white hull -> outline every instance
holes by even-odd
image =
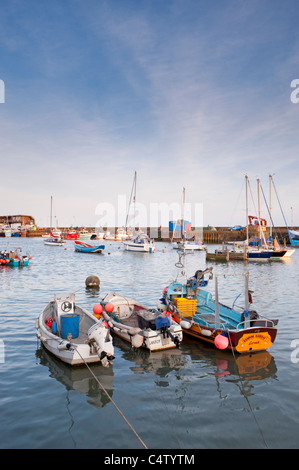
[[[108,329],[94,316],[82,308],[75,305],[74,298],[74,294],[58,296],[58,301],[56,300],[49,302],[36,321],[37,336],[40,340],[46,349],[62,361],[72,366],[87,363],[101,362],[107,368],[112,359],[114,351],[111,336]],[[65,314],[61,306],[65,303],[71,305],[71,312],[80,317],[78,335],[73,338],[68,334],[66,338],[62,334],[62,316],[67,318],[69,313]],[[54,319],[58,326],[58,332],[54,333],[52,329],[46,323],[49,318]],[[59,332],[60,326],[61,324],[61,336]],[[72,318],[72,313],[68,316]]]
[[[196,243],[188,242],[184,243],[180,242],[173,242],[172,245],[174,249],[182,249],[184,248],[186,250],[203,250],[205,249],[205,245],[203,245]]]
[[[123,243],[127,251],[142,252],[146,252],[151,253],[155,251],[155,247],[154,244],[151,243],[141,244],[134,243],[133,241],[125,241]]]
[[[45,240],[44,243],[45,245],[50,246],[63,246],[65,242],[63,241],[46,240]]]
[[[158,311],[154,311],[148,309],[138,302],[114,293],[108,293],[103,300],[103,302],[111,302],[114,306],[113,314],[108,315],[105,311],[103,315],[105,319],[109,324],[114,334],[126,341],[136,348],[142,347],[154,351],[158,351],[175,348],[182,341],[183,335],[181,326],[171,318],[168,330],[170,334],[160,329],[153,329],[149,327],[139,327],[138,316],[137,311],[141,317],[142,322],[153,321],[154,318],[161,315]],[[173,338],[176,338],[174,343]]]

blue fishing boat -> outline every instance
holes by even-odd
[[[89,253],[102,254],[103,250],[105,249],[105,245],[96,245],[98,246],[87,244],[78,240],[75,240],[75,251],[78,252],[85,253]]]
[[[244,295],[244,307],[236,307],[236,301],[240,296],[240,293],[236,298],[232,307],[223,304],[219,301],[218,288],[218,279],[220,275],[215,275],[215,292],[214,296],[205,288],[212,277],[212,268],[208,268],[204,271],[199,270],[189,279],[185,279],[185,270],[181,253],[180,262],[182,269],[182,282],[174,281],[163,290],[163,296],[162,300],[173,317],[181,326],[184,333],[204,342],[208,343],[219,349],[227,349],[240,354],[257,352],[266,350],[273,344],[277,333],[277,319],[267,319],[252,309],[252,293],[249,289],[249,273],[240,274],[244,277],[245,284]],[[205,279],[205,275],[209,275],[209,279]],[[223,277],[230,276],[224,273]]]
[[[299,247],[299,231],[296,231],[288,229],[289,238],[290,242],[291,245],[295,247]]]
[[[22,249],[20,248],[16,248],[16,249],[12,251],[6,250],[0,252],[0,266],[4,266],[6,265],[11,267],[16,266],[22,267],[24,266],[28,266],[31,258],[31,256],[27,255],[22,255],[21,253]]]

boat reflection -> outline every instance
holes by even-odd
[[[174,370],[177,371],[185,366],[187,359],[185,355],[182,352],[180,348],[173,348],[166,350],[157,351],[151,352],[144,348],[134,349],[127,343],[116,337],[114,337],[114,346],[121,350],[122,358],[134,364],[129,366],[130,370],[136,374],[148,373],[157,375],[160,377],[165,377],[169,372]]]
[[[273,356],[267,351],[263,351],[239,355],[227,354],[227,352],[212,348],[205,345],[200,345],[193,340],[188,340],[191,358],[196,359],[200,356],[201,360],[205,358],[207,365],[214,366],[214,374],[216,378],[220,378],[224,377],[239,380],[251,381],[256,380],[262,380],[270,377],[274,378],[276,377],[277,369]]]
[[[82,394],[85,394],[88,399],[88,403],[98,408],[103,408],[107,403],[111,402],[96,380],[85,365],[81,366],[72,367],[64,363],[51,354],[41,345],[39,349],[36,350],[36,355],[41,365],[47,367],[50,373],[50,377],[55,378],[56,380],[64,385],[67,391],[74,390]],[[100,364],[93,364],[89,367],[112,399],[113,389],[113,380],[114,378],[113,367],[105,368]]]

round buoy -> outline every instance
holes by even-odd
[[[85,281],[86,287],[99,287],[100,283],[100,279],[96,276],[94,275],[90,275],[92,276],[88,276]]]
[[[228,347],[229,341],[228,337],[223,335],[224,334],[221,334],[217,335],[214,341],[214,343],[217,348],[221,350],[225,349]]]
[[[114,308],[114,305],[112,303],[108,302],[105,306],[105,309],[107,313],[109,313],[113,312]]]
[[[95,304],[93,308],[93,310],[94,314],[99,315],[102,313],[103,309],[102,305],[100,304]]]

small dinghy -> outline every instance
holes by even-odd
[[[80,365],[86,363],[101,362],[103,366],[108,367],[114,358],[114,349],[111,335],[107,324],[106,323],[75,304],[75,294],[70,293],[54,294],[54,300],[49,302],[39,316],[36,323],[37,332],[36,334],[46,349],[63,361],[71,365]]]
[[[154,309],[150,309],[136,301],[114,293],[109,293],[103,298],[102,303],[93,308],[98,307],[98,313],[101,313],[104,318],[108,323],[113,333],[129,343],[131,343],[132,347],[138,348],[142,347],[154,351],[163,350],[178,347],[182,340],[183,335],[181,326],[173,319],[171,314]]]
[[[75,240],[75,250],[76,252],[91,253],[102,254],[103,250],[105,249],[105,245],[92,245],[79,241]]]

